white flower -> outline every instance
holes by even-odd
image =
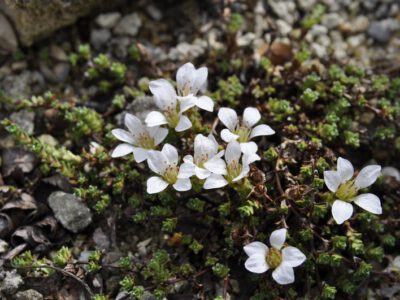
[[[197,97],[198,91],[202,89],[206,86],[207,82],[208,70],[205,66],[198,69],[196,69],[192,63],[186,63],[178,69],[176,77],[178,97],[182,102],[187,101],[186,105],[196,106],[207,111],[212,112],[214,107],[214,103],[212,99],[207,96],[203,96]]]
[[[254,125],[261,119],[261,115],[257,109],[253,107],[247,107],[244,111],[242,120],[240,121],[234,109],[228,108],[220,108],[218,113],[218,117],[220,120],[227,128],[221,131],[221,137],[224,141],[229,143],[234,140],[239,140],[242,152],[247,154],[256,152],[258,148],[256,143],[249,141],[254,137],[266,135],[271,135],[276,132],[269,126],[265,124],[258,125],[253,128]]]
[[[156,176],[150,177],[147,181],[147,193],[151,194],[158,193],[166,189],[168,185],[172,185],[176,191],[187,191],[191,189],[191,184],[190,179],[186,178],[178,178],[179,169],[178,162],[179,159],[177,149],[169,144],[165,144],[161,151],[149,151],[147,161],[150,169],[156,173],[161,176]]]
[[[195,138],[194,143],[194,158],[192,155],[188,155],[183,158],[184,163],[180,167],[178,178],[189,178],[195,174],[199,179],[204,179],[210,176],[212,172],[205,165],[210,164],[215,168],[219,166],[223,168],[225,164],[224,160],[220,158],[225,154],[223,150],[218,153],[218,144],[214,137],[211,134],[207,137],[199,133]]]
[[[162,128],[158,126],[152,127],[148,127],[142,124],[142,122],[137,117],[127,113],[124,119],[125,126],[128,128],[128,131],[121,129],[116,129],[112,130],[112,134],[119,140],[124,142],[116,147],[113,151],[111,157],[120,157],[128,154],[133,153],[135,160],[140,163],[147,159],[147,154],[149,150],[152,150],[163,141],[168,134],[168,129]]]
[[[222,187],[228,184],[232,184],[239,181],[248,175],[250,168],[250,164],[255,161],[261,158],[256,154],[242,154],[241,150],[240,145],[237,141],[233,140],[227,145],[224,156],[225,160],[218,163],[216,163],[212,160],[208,161],[204,165],[206,169],[212,172],[212,173],[206,180],[203,187],[206,189],[213,189]],[[242,160],[240,164],[240,158],[242,155]]]
[[[256,241],[244,246],[244,250],[249,257],[245,263],[245,267],[248,271],[259,274],[265,272],[269,269],[274,269],[272,272],[272,276],[275,281],[281,285],[293,283],[295,279],[293,268],[302,264],[306,259],[305,255],[298,249],[291,246],[283,247],[286,239],[286,229],[280,229],[272,232],[270,239],[271,248],[260,242]]]
[[[182,107],[182,105],[178,102],[176,93],[174,88],[167,80],[163,79],[159,79],[150,82],[149,87],[150,90],[153,94],[155,103],[161,112],[157,111],[153,111],[149,113],[146,117],[145,121],[147,126],[151,127],[163,125],[168,124],[172,128],[179,132],[186,130],[192,127],[192,123],[187,116],[183,115],[183,112],[190,108],[191,106]]]
[[[382,214],[382,209],[380,200],[376,195],[369,193],[365,193],[357,196],[358,190],[365,188],[373,184],[381,173],[381,166],[377,165],[370,165],[363,168],[357,176],[353,180],[354,168],[350,161],[339,157],[337,161],[337,171],[324,171],[324,181],[329,190],[334,193],[337,199],[334,202],[332,206],[332,213],[333,217],[338,224],[341,224],[352,216],[353,212],[353,205],[350,203],[353,202],[362,208],[374,214]]]

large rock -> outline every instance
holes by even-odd
[[[85,228],[91,223],[92,219],[92,215],[88,207],[78,198],[75,195],[59,191],[56,191],[51,194],[48,199],[48,203],[54,213],[56,219],[67,229],[75,233],[79,232]]]
[[[18,43],[17,38],[13,29],[11,25],[7,19],[4,15],[0,13],[0,54],[12,52],[16,50],[18,46]]]
[[[49,0],[45,1],[41,0],[0,0],[0,8],[11,20],[17,32],[20,42],[25,46],[29,46],[37,40],[47,36],[56,30],[63,27],[74,23],[77,19],[94,11],[100,9],[106,9],[124,1],[120,0],[115,1],[97,0],[71,0],[67,1],[61,0]]]

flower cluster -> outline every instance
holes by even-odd
[[[124,143],[117,146],[112,153],[113,158],[131,154],[138,163],[146,161],[150,170],[157,174],[147,179],[147,193],[152,194],[161,192],[171,185],[176,191],[183,192],[192,190],[192,183],[200,184],[205,190],[220,188],[229,185],[235,188],[245,184],[252,163],[261,159],[257,153],[258,147],[253,138],[272,135],[276,132],[267,124],[258,124],[261,119],[261,113],[254,107],[247,107],[240,118],[234,109],[222,107],[218,112],[218,119],[226,127],[220,131],[221,145],[217,140],[215,131],[207,135],[199,134],[194,136],[193,153],[184,155],[181,163],[177,148],[167,143],[160,146],[169,133],[169,128],[182,132],[192,127],[193,118],[198,116],[189,111],[197,108],[210,112],[214,112],[214,102],[210,97],[198,94],[206,88],[208,72],[206,67],[197,69],[189,62],[178,69],[176,77],[176,90],[173,84],[164,79],[151,81],[149,87],[159,111],[152,111],[146,116],[144,125],[136,116],[125,114],[125,124],[128,130],[114,129],[111,134]],[[369,193],[358,194],[359,190],[366,188],[375,182],[381,171],[381,167],[377,165],[366,166],[354,179],[354,168],[348,160],[339,157],[337,164],[337,171],[324,171],[325,184],[335,197],[332,207],[332,214],[335,221],[340,224],[352,217],[353,209],[352,202],[371,213],[382,214],[381,202],[376,195]],[[264,273],[271,268],[273,279],[280,284],[288,284],[294,282],[294,268],[302,264],[307,258],[298,248],[285,245],[287,229],[280,229],[272,232],[270,239],[271,249],[261,242],[255,241],[243,247],[249,257],[245,263],[246,269],[254,273]]]

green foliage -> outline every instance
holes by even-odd
[[[238,105],[237,99],[241,96],[244,91],[244,87],[240,82],[239,78],[237,76],[233,75],[226,80],[221,80],[217,83],[219,88],[214,96],[217,101],[225,101],[232,107],[234,107]]]
[[[230,33],[234,33],[238,32],[241,28],[244,21],[244,20],[243,16],[237,13],[233,13],[231,16],[228,26],[228,30]]]
[[[324,6],[320,4],[316,4],[310,14],[305,18],[303,19],[302,23],[302,27],[307,30],[314,26],[314,25],[319,23],[324,15],[326,10],[325,6]]]
[[[89,272],[94,273],[98,272],[101,268],[100,260],[101,258],[101,252],[98,250],[94,250],[96,251],[92,251],[89,256],[88,268]]]
[[[63,267],[68,263],[72,256],[71,250],[67,247],[64,246],[57,251],[53,258],[53,261],[56,266]]]

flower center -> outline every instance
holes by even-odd
[[[173,109],[171,108],[166,111],[165,110],[165,114],[168,124],[171,128],[175,128],[178,125],[180,117],[176,109]]]
[[[352,180],[345,183],[341,184],[335,194],[338,198],[339,199],[344,201],[348,201],[348,202],[357,195],[357,189],[354,185],[354,180],[353,182]]]
[[[237,126],[235,129],[234,133],[239,136],[238,141],[241,143],[245,143],[249,141],[250,139],[249,137],[251,132],[251,128],[249,128],[245,126],[241,125],[243,126]]]
[[[195,160],[195,163],[198,167],[203,168],[204,168],[204,163],[208,161],[209,156],[208,153],[204,153],[202,154],[197,156]]]
[[[184,97],[189,95],[191,91],[191,87],[190,82],[188,82],[180,89],[178,89],[178,92],[180,96]]]
[[[177,180],[178,172],[178,167],[174,164],[172,164],[167,167],[163,175],[164,180],[170,184],[174,184]]]
[[[281,264],[282,260],[282,255],[280,250],[274,248],[270,248],[267,253],[265,258],[268,265],[271,269],[275,269],[276,268]]]
[[[155,147],[155,143],[154,138],[152,138],[148,133],[144,133],[140,135],[139,136],[137,140],[138,140],[138,146],[139,146],[144,149],[154,149]]]
[[[227,166],[227,177],[228,182],[232,183],[235,178],[239,176],[242,170],[242,166],[238,161],[234,160]]]

